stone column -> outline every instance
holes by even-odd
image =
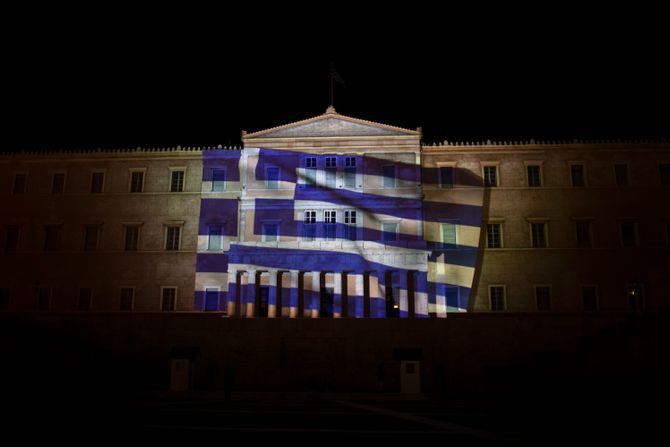
[[[429,317],[428,301],[427,276],[427,272],[414,272],[413,276],[414,284],[415,316],[421,318],[425,318]]]
[[[375,314],[376,308],[376,303],[372,300],[376,300],[377,292],[377,279],[374,271],[364,273],[364,311],[363,313],[364,317],[369,318]],[[366,290],[368,295],[365,295]]]
[[[399,272],[394,274],[398,275],[399,281],[399,318],[407,318],[409,315],[408,290],[408,277],[406,272]]]
[[[289,318],[296,318],[298,315],[298,304],[299,270],[290,270],[290,284],[289,307]]]
[[[285,305],[287,298],[286,294],[284,292],[284,277],[287,272],[278,270],[277,269],[275,278],[276,284],[276,317],[279,318],[286,316]]]
[[[298,289],[297,312],[297,317],[302,318],[306,317],[306,305],[305,303],[307,298],[305,296],[306,290],[309,286],[309,274],[305,272],[300,271],[298,275]]]
[[[386,284],[386,272],[381,270],[377,272],[377,310],[376,317],[387,318],[386,309],[386,287],[392,287],[391,284]],[[393,275],[388,275],[391,276],[391,280]]]
[[[312,293],[310,294],[311,310],[311,318],[319,318],[320,300],[320,271],[312,271],[311,273],[312,283],[311,287]]]
[[[246,318],[253,318],[254,316],[255,305],[256,293],[256,270],[249,270],[248,275],[246,301]]]
[[[235,316],[236,308],[237,286],[237,270],[229,270],[227,279],[228,283],[227,302],[227,315],[231,317]]]
[[[349,297],[353,294],[354,286],[353,284],[350,284],[350,276],[349,272],[343,272],[341,278],[342,276],[341,289],[341,317],[351,317],[351,311],[349,305]]]
[[[379,280],[377,271],[370,271],[368,275],[368,312],[366,317],[375,318],[378,316],[379,298]]]
[[[238,316],[242,317],[246,316],[246,312],[247,308],[246,305],[248,293],[248,287],[249,273],[245,271],[240,272],[238,285],[239,291],[239,305]]]
[[[334,304],[333,317],[336,318],[341,318],[343,315],[344,306],[343,301],[347,298],[342,296],[342,272],[336,272],[331,275],[333,275]]]
[[[436,288],[435,298],[436,296],[436,318],[447,318],[446,305],[446,299],[444,287],[443,285],[438,285]]]
[[[277,310],[278,316],[284,317],[288,317],[290,312],[291,280],[290,271],[280,271],[278,281],[281,288],[281,308]]]
[[[415,318],[416,314],[415,286],[415,271],[410,271],[405,275],[407,287],[407,293],[408,315],[409,318]]]
[[[277,308],[277,270],[270,270],[267,272],[269,276],[268,281],[269,292],[268,301],[268,318],[275,318],[279,312],[279,317],[281,310]]]
[[[355,273],[355,294],[356,298],[355,317],[366,316],[364,311],[365,307],[365,302],[366,298],[364,295],[364,273]]]

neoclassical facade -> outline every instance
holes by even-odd
[[[324,115],[254,133],[243,133],[243,148],[178,148],[1,154],[0,158],[1,242],[0,309],[11,311],[215,311],[231,317],[335,318],[348,317],[401,318],[446,317],[449,312],[480,311],[599,311],[644,310],[668,307],[670,300],[670,200],[670,144],[666,142],[506,142],[425,144],[420,132],[343,116],[330,107]]]

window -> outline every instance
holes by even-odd
[[[304,212],[303,229],[303,240],[308,241],[314,241],[316,237],[316,210],[307,210]]]
[[[382,223],[382,242],[395,241],[398,239],[398,229],[399,223]]]
[[[180,242],[180,226],[167,226],[166,231],[166,241],[165,250],[179,250]]]
[[[637,247],[637,228],[636,222],[630,221],[620,222],[620,229],[621,243],[623,247]]]
[[[52,184],[51,193],[54,194],[62,194],[64,191],[65,178],[65,174],[63,173],[54,173],[52,179]]]
[[[131,172],[130,185],[130,193],[139,193],[143,192],[144,180],[144,170],[135,170]]]
[[[498,223],[489,223],[486,226],[487,248],[502,248],[502,225]]]
[[[384,165],[383,168],[383,188],[395,188],[396,184],[396,167],[393,165]]]
[[[535,286],[535,294],[537,309],[539,311],[549,311],[551,307],[551,290],[550,286]]]
[[[184,188],[185,171],[180,169],[178,170],[171,170],[170,192],[183,192]]]
[[[356,188],[356,157],[345,157],[344,178],[344,186],[347,188]]]
[[[484,187],[498,187],[498,181],[497,166],[483,166],[484,180]]]
[[[661,184],[664,185],[670,185],[670,163],[663,163],[659,165],[660,175]]]
[[[37,307],[38,311],[49,311],[51,307],[52,288],[48,287],[39,287],[38,290],[38,298]]]
[[[223,225],[219,224],[209,225],[208,250],[223,250]]]
[[[592,247],[592,243],[591,222],[587,220],[575,221],[576,236],[577,246],[581,248],[588,248]]]
[[[103,193],[104,181],[105,172],[91,172],[90,193]]]
[[[354,210],[344,210],[345,235],[345,239],[352,241],[357,240],[357,212]]]
[[[120,289],[120,311],[132,311],[133,307],[134,293],[134,288],[126,287]]]
[[[279,235],[279,227],[278,223],[262,223],[262,238],[263,242],[277,242]]]
[[[526,165],[527,173],[527,181],[529,187],[541,187],[542,185],[541,172],[540,165]]]
[[[279,179],[280,171],[278,167],[272,167],[268,166],[266,169],[266,189],[279,189]]]
[[[13,187],[12,192],[13,190],[13,194],[23,194],[26,192],[27,174],[20,173],[22,174],[15,174],[14,178]]]
[[[44,251],[53,251],[58,249],[59,237],[60,230],[61,226],[59,225],[46,225],[45,228],[45,236]]]
[[[0,311],[7,310],[9,309],[10,293],[10,289],[8,288],[0,288]]]
[[[79,288],[78,311],[88,311],[91,309],[92,301],[92,288]]]
[[[125,238],[124,249],[127,251],[134,251],[138,250],[139,243],[140,229],[140,225],[126,225],[125,228]]]
[[[331,241],[336,239],[336,231],[337,227],[336,222],[336,218],[337,212],[334,210],[325,210],[324,213],[324,229],[325,239]]]
[[[306,170],[305,175],[306,176],[305,181],[305,185],[316,185],[317,173],[317,157],[305,157],[305,166]]]
[[[440,188],[452,188],[454,184],[454,167],[439,167],[440,183]]]
[[[490,308],[491,311],[501,311],[505,310],[505,286],[499,285],[489,286],[489,290]]]
[[[628,164],[622,163],[614,163],[615,174],[616,184],[618,186],[629,186],[629,179]]]
[[[161,310],[164,311],[175,311],[176,307],[176,295],[177,291],[176,287],[162,287],[161,290],[162,295]]]
[[[226,174],[226,170],[219,168],[212,170],[212,192],[221,192],[225,190]]]
[[[571,183],[573,187],[584,187],[586,183],[585,182],[585,168],[584,164],[570,164],[571,179]]]
[[[325,183],[326,187],[332,188],[336,187],[337,163],[336,164],[337,158],[335,157],[325,157]]]
[[[99,229],[99,226],[95,225],[89,225],[85,227],[84,242],[84,251],[93,251],[97,249]]]
[[[441,223],[441,230],[442,242],[445,244],[457,244],[457,225],[453,223]]]
[[[5,251],[10,252],[17,250],[20,236],[21,226],[17,225],[12,225],[7,227],[6,233],[5,246]]]
[[[582,305],[584,311],[598,311],[598,301],[597,286],[582,286]]]
[[[546,227],[546,222],[534,222],[530,224],[531,228],[531,246],[534,248],[547,248]]]

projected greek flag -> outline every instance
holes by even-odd
[[[196,272],[196,309],[225,311],[231,316],[262,317],[371,317],[376,318],[445,317],[448,311],[467,310],[476,264],[482,208],[482,190],[479,178],[452,166],[421,167],[417,151],[344,151],[247,148],[241,150],[208,150],[203,152],[203,181]]]

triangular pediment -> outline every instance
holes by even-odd
[[[305,120],[245,135],[244,139],[259,138],[293,138],[328,137],[407,136],[416,136],[419,132],[401,128],[345,116],[336,113],[331,106],[325,114]]]

